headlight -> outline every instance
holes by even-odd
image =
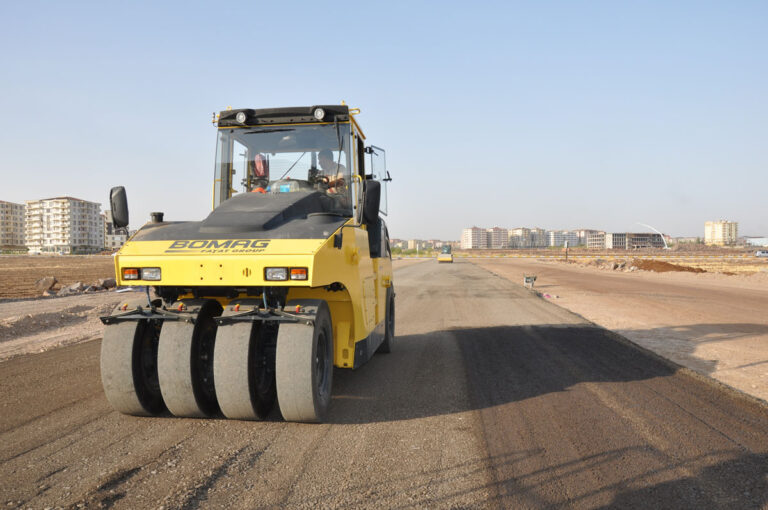
[[[150,268],[141,268],[141,279],[144,280],[157,281],[161,280],[161,269],[157,267]]]
[[[246,114],[243,112],[238,112],[236,115],[236,121],[241,124],[244,124],[246,120]]]
[[[325,116],[325,112],[323,108],[316,108],[313,113],[314,117],[319,121],[323,120],[324,116]]]
[[[265,268],[265,279],[269,281],[283,281],[287,280],[288,274],[287,268],[277,268],[271,267],[273,268]]]

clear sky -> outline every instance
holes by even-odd
[[[0,115],[0,199],[16,202],[65,195],[101,202],[105,209],[110,186],[127,186],[133,229],[147,221],[150,210],[164,211],[168,220],[202,220],[210,210],[215,141],[211,112],[227,108],[258,108],[346,102],[363,110],[358,118],[371,143],[385,148],[391,176],[389,225],[392,237],[458,239],[464,227],[598,228],[613,231],[644,231],[641,221],[672,235],[702,236],[705,220],[736,219],[742,235],[768,235],[768,1],[553,2],[290,2],[0,2]]]

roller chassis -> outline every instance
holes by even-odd
[[[149,320],[170,321],[178,321],[195,323],[199,307],[186,307],[182,310],[169,309],[165,306],[157,306],[149,302],[146,307],[140,306],[116,314],[100,317],[100,321],[105,325],[112,325],[120,322]],[[289,313],[276,308],[253,306],[249,309],[244,309],[238,313],[231,315],[215,317],[214,319],[218,325],[222,325],[240,322],[273,321],[277,322],[300,323],[310,326],[314,326],[314,314],[303,309],[297,310],[293,313]]]

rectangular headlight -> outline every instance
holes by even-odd
[[[284,281],[288,279],[288,275],[287,268],[269,268],[265,268],[265,279],[269,281]]]
[[[139,278],[139,269],[137,268],[123,268],[122,273],[123,279],[126,280],[138,280]]]
[[[307,268],[290,268],[290,280],[307,280]]]
[[[157,267],[153,267],[149,268],[141,268],[141,279],[144,280],[157,281],[161,280],[161,269]]]

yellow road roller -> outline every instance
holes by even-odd
[[[181,417],[223,416],[243,420],[264,420],[276,402],[285,421],[322,422],[326,418],[332,394],[333,367],[355,369],[367,362],[375,352],[390,353],[395,339],[395,296],[388,230],[382,216],[386,216],[388,173],[383,149],[369,144],[355,117],[360,112],[343,104],[265,109],[227,109],[214,116],[217,138],[212,211],[203,221],[172,222],[159,212],[127,241],[115,256],[117,285],[141,287],[106,317],[101,353],[101,376],[106,397],[116,410],[129,415],[149,416],[168,413]],[[128,208],[125,187],[113,188],[109,194],[115,228],[128,226]]]
[[[437,255],[437,259],[438,263],[453,263],[453,256],[452,252],[451,245],[444,245],[441,249],[440,253]]]

